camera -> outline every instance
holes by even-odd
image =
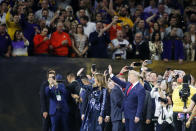
[[[178,74],[174,76],[174,79],[178,79],[179,78],[179,74]]]
[[[155,88],[156,93],[158,90],[158,88]]]
[[[169,103],[168,102],[168,99],[166,98],[164,98],[158,97],[158,101],[163,102],[165,104]]]
[[[129,70],[133,70],[133,67],[129,66],[127,66],[126,69]]]
[[[133,66],[141,66],[143,64],[139,62],[137,62],[133,64],[135,65]]]
[[[108,67],[105,71],[107,72],[105,72],[107,76],[108,74],[109,76],[109,69]]]
[[[117,23],[121,23],[123,21],[121,20],[117,20]]]
[[[125,47],[125,44],[119,44],[121,48]]]
[[[54,76],[52,76],[52,79],[55,80],[57,78]]]
[[[184,107],[186,107],[186,103],[188,99],[188,98],[190,95],[190,91],[189,84],[191,81],[191,76],[189,75],[185,75],[183,78],[183,83],[182,88],[179,92],[179,95],[180,97],[184,103]]]
[[[179,92],[179,95],[182,100],[182,101],[186,103],[186,100],[187,102],[189,95],[190,97],[190,89],[188,84],[186,83],[184,83],[182,88]]]

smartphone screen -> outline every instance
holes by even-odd
[[[152,60],[147,60],[146,63],[148,64],[152,64]]]
[[[143,64],[139,62],[136,63],[134,63],[134,66],[141,66]]]
[[[96,71],[96,64],[92,64],[92,70],[95,71]]]

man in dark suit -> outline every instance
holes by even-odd
[[[106,101],[105,107],[105,111],[104,115],[105,113],[104,123],[105,121],[104,126],[104,131],[111,131],[112,127],[112,124],[110,120],[111,109],[110,96],[109,90],[107,88]]]
[[[111,81],[110,83],[109,81],[109,85],[108,85],[111,90],[110,94],[111,110],[111,116],[110,114],[111,118],[112,126],[112,131],[122,131],[122,104],[124,96],[123,92],[122,91],[121,87],[120,87],[116,84]]]
[[[148,43],[144,40],[143,39],[144,36],[143,35],[141,32],[137,32],[135,35],[134,40],[132,44],[132,49],[130,53],[129,55],[128,53],[128,57],[132,59],[139,59],[144,60],[149,59],[150,54],[149,47]]]
[[[81,88],[80,84],[76,79],[76,78],[75,74],[71,73],[68,73],[67,76],[67,81],[68,83],[67,88],[68,90],[70,95],[69,96],[69,104],[71,112],[69,114],[70,121],[69,122],[70,130],[77,131],[79,131],[81,126],[81,117],[79,107],[80,96]]]
[[[68,93],[64,85],[64,84],[56,82],[56,78],[49,74],[48,83],[49,81],[49,86],[45,88],[45,93],[49,98],[49,113],[51,121],[52,127],[52,131],[65,131],[65,130],[69,131],[68,126],[68,117],[69,109],[67,101],[68,97]]]
[[[96,31],[92,32],[89,37],[89,43],[91,43],[90,47],[89,48],[88,57],[95,58],[106,58],[108,57],[107,52],[107,47],[111,41],[107,32],[101,33],[101,32],[103,29],[103,23],[100,21],[99,20],[96,24]]]
[[[151,131],[153,130],[153,126],[151,125],[152,111],[152,99],[149,91],[146,90],[145,93],[146,91],[146,96],[145,98],[143,110],[142,117],[143,118],[142,125],[142,131]]]
[[[50,127],[51,129],[51,124],[50,119],[48,114],[49,106],[49,99],[45,94],[45,88],[49,86],[49,85],[48,81],[44,81],[41,86],[40,91],[40,103],[41,107],[42,121],[42,131],[49,131]],[[49,78],[49,74],[51,77],[55,77],[55,71],[51,69],[49,69],[47,73],[47,79]]]
[[[139,79],[140,75],[139,73],[133,70],[130,70],[128,74],[128,82],[121,81],[121,80],[116,77],[112,74],[112,68],[109,64],[109,73],[112,80],[123,88],[125,88],[125,95],[123,103],[123,107],[125,119],[125,125],[126,131],[139,131],[141,127],[141,123],[143,107],[145,98],[145,90],[143,86],[139,83]],[[124,67],[123,67],[120,73],[123,74],[123,73],[128,71],[126,66]]]

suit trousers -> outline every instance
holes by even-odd
[[[157,124],[156,131],[174,131],[173,126],[172,128],[172,124],[168,124],[167,126],[164,126],[160,124]]]
[[[152,122],[150,124],[146,124],[144,120],[142,123],[141,131],[154,131],[154,122],[150,121]]]
[[[137,123],[135,123],[133,118],[131,119],[125,119],[125,131],[140,131],[141,129],[141,122],[140,121]]]
[[[113,121],[112,124],[112,131],[122,131],[122,121],[120,120],[116,120],[118,121]]]
[[[55,114],[51,116],[52,131],[66,131],[64,130],[69,131],[68,120],[68,115],[65,113],[59,110],[57,110]]]
[[[42,131],[49,131],[51,128],[51,123],[49,115],[46,119],[42,117]]]
[[[174,129],[174,131],[182,131],[182,123],[183,125],[182,121],[181,121],[177,119],[178,115],[178,112],[174,112],[173,115]],[[187,129],[186,127],[186,131],[190,131],[190,128]]]
[[[105,122],[103,123],[104,127],[104,131],[112,131],[112,123],[110,122]]]
[[[178,114],[179,113],[175,112],[173,114],[173,120],[175,127],[174,126],[175,131],[182,131],[182,121],[178,120],[177,119]]]

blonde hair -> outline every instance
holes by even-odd
[[[98,86],[100,89],[104,87],[105,89],[107,86],[105,80],[105,78],[103,74],[97,73],[99,74],[95,74],[94,77],[95,80],[96,78],[97,83],[95,83],[93,87],[94,87]]]
[[[136,70],[131,70],[130,72],[129,70],[129,75],[132,74],[137,78],[138,81],[140,79],[140,75],[139,72],[135,71]]]

